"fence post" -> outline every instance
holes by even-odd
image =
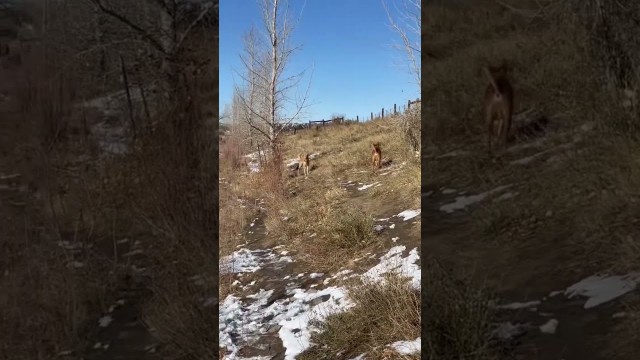
[[[408,100],[407,106],[407,110],[410,109],[411,105],[411,100]]]
[[[373,120],[373,112],[371,112],[371,120]]]
[[[397,114],[396,105],[395,103],[394,105],[394,115],[396,115]]]
[[[356,122],[359,122],[359,116],[356,116]]]
[[[381,118],[384,119],[384,108],[382,108],[381,113]]]

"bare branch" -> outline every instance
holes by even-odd
[[[392,15],[385,1],[381,0],[388,18],[389,24],[393,31],[399,35],[402,43],[398,48],[404,51],[407,58],[411,72],[415,78],[419,87],[421,83],[421,63],[420,59],[421,47],[420,41],[421,37],[421,14],[420,10],[421,4],[419,0],[402,0],[405,5],[405,9],[396,11],[402,21],[396,21]],[[412,42],[409,34],[413,34],[418,39],[416,43]]]
[[[134,23],[123,15],[105,6],[104,5],[102,0],[88,0],[97,6],[101,11],[119,21],[138,33],[149,42],[150,45],[163,54],[168,55],[167,51],[161,44],[161,43],[145,30],[139,26]]]
[[[281,132],[290,124],[297,119],[307,106],[308,97],[311,80],[309,83],[302,101],[292,101],[288,94],[298,86],[306,71],[301,72],[285,77],[285,71],[292,55],[302,47],[289,44],[290,36],[295,27],[288,17],[289,9],[288,0],[262,0],[260,9],[262,17],[262,26],[259,33],[252,28],[245,36],[245,46],[244,53],[240,57],[243,68],[242,74],[237,74],[244,84],[244,92],[236,85],[237,104],[243,108],[237,110],[236,114],[243,114],[244,120],[248,126],[266,139],[272,147],[276,146]],[[284,114],[290,110],[292,114]],[[259,39],[257,35],[264,35]]]
[[[213,5],[213,3],[208,3],[204,5],[202,10],[193,22],[190,23],[180,36],[180,37],[176,45],[176,49],[179,49],[187,36],[194,26],[198,24],[204,17],[211,8]]]
[[[537,11],[520,9],[513,6],[502,1],[498,0],[494,0],[495,2],[496,3],[509,10],[520,15],[527,17],[532,19],[537,17],[541,14],[545,7],[541,6],[540,7]]]

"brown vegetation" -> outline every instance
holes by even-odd
[[[423,187],[437,192],[443,186],[478,193],[508,184],[514,196],[506,201],[487,201],[473,210],[467,222],[457,225],[458,235],[436,235],[425,238],[424,249],[452,269],[454,278],[473,274],[471,282],[496,292],[533,291],[545,291],[547,286],[562,286],[597,272],[624,273],[636,269],[640,255],[635,225],[638,209],[636,199],[640,189],[640,164],[633,154],[638,154],[638,113],[628,89],[637,88],[637,68],[633,62],[640,48],[637,39],[627,36],[637,29],[637,5],[591,1],[521,1],[514,8],[506,2],[484,1],[457,3],[434,1],[426,5],[423,42],[428,55],[422,63],[430,72],[423,85],[423,93],[431,94],[423,109],[425,159]],[[485,147],[481,104],[477,96],[487,81],[479,74],[480,66],[498,61],[504,57],[513,69],[512,82],[519,95],[514,110],[515,143],[502,161],[492,162],[478,155]],[[464,334],[471,339],[486,337],[486,326],[475,326],[495,319],[463,297],[453,300],[438,286],[427,285],[424,291],[443,298],[424,310],[428,314],[442,314],[450,306],[474,310],[467,321],[451,322],[446,332]],[[487,345],[481,341],[456,345],[437,336],[435,325],[427,323],[427,352],[450,348],[438,358],[455,358],[461,353],[483,353]],[[621,327],[627,350],[617,353],[629,355],[637,337],[630,327]],[[599,333],[596,340],[611,344],[615,337]],[[460,283],[458,288],[462,293],[467,285]],[[584,348],[593,341],[584,344],[572,344]]]
[[[109,356],[212,358],[217,335],[209,315],[212,310],[204,300],[215,296],[216,279],[215,206],[217,135],[206,116],[216,109],[217,70],[212,59],[218,41],[214,33],[217,8],[207,1],[188,9],[172,9],[150,1],[131,3],[84,2],[71,6],[47,1],[43,3],[27,2],[19,4],[23,23],[40,42],[18,39],[21,63],[2,69],[3,90],[11,100],[0,105],[5,119],[3,133],[12,140],[2,158],[3,170],[21,172],[19,181],[28,191],[21,192],[18,208],[2,205],[2,213],[24,223],[2,237],[8,260],[3,266],[2,320],[8,326],[0,357],[51,358],[64,351],[88,358],[95,357],[94,345],[99,334],[97,321],[125,293],[125,307],[138,308],[139,328],[149,327],[152,338],[160,345],[158,354],[145,353],[144,345],[117,338],[110,339]],[[157,36],[170,21],[175,43]],[[78,252],[58,245],[78,242]],[[193,283],[187,279],[200,276],[207,281]],[[115,319],[111,327],[123,326]]]
[[[238,208],[238,198],[251,202],[261,198],[261,206],[267,208],[264,219],[268,232],[267,244],[283,245],[296,256],[299,271],[330,273],[371,251],[381,250],[380,238],[373,232],[374,216],[393,207],[419,206],[419,184],[420,163],[404,139],[401,124],[404,116],[414,116],[420,113],[412,112],[400,116],[363,123],[344,124],[326,127],[320,132],[309,129],[283,135],[281,163],[299,159],[298,149],[309,149],[310,157],[314,156],[313,167],[314,176],[304,179],[286,175],[296,169],[272,164],[255,173],[248,173],[245,167],[233,168],[231,156],[221,158],[221,176],[226,181],[221,186],[220,209],[220,224],[231,224],[220,238],[220,253],[227,255],[243,242],[243,226],[251,216],[252,206]],[[385,345],[397,340],[416,339],[419,335],[419,295],[404,279],[398,278],[385,285],[355,283],[349,284],[356,307],[355,311],[329,318],[315,342],[328,348],[314,347],[299,356],[305,359],[325,359],[327,352],[333,356],[342,349],[355,356],[365,351],[372,358],[381,358],[390,351]],[[385,186],[370,190],[370,199],[364,201],[348,198],[339,183],[348,179],[365,182],[374,180],[374,175],[367,170],[371,164],[370,154],[366,150],[372,142],[392,144],[386,150],[387,157],[397,164],[405,164],[398,172],[385,178]],[[220,298],[232,291],[227,280],[225,288],[221,282]],[[417,244],[420,228],[415,224],[411,234]],[[367,324],[368,334],[361,334],[362,324]],[[230,137],[224,143],[233,144],[238,143]],[[248,153],[256,150],[244,148],[241,153]],[[363,211],[348,211],[355,206]],[[274,174],[273,168],[279,169],[280,174]],[[270,191],[277,188],[285,189],[279,192]],[[390,307],[391,298],[395,304]]]

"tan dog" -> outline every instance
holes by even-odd
[[[372,152],[371,154],[372,168],[375,173],[376,167],[378,170],[381,166],[381,160],[382,156],[380,146],[380,144],[372,143]]]
[[[303,172],[306,178],[308,176],[309,172],[310,161],[308,153],[300,153],[298,157],[298,164],[299,162],[298,171],[298,176],[301,168],[303,169]]]
[[[488,132],[488,144],[489,152],[491,152],[493,147],[493,137],[497,138],[501,147],[506,147],[506,143],[512,126],[513,106],[513,90],[510,82],[507,78],[507,65],[505,61],[500,67],[495,67],[489,66],[484,69],[489,81],[485,91],[484,102],[484,110],[485,122]]]

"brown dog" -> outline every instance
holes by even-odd
[[[379,143],[372,143],[372,152],[371,154],[372,168],[375,173],[376,167],[378,170],[381,166],[381,160],[382,156],[381,152],[380,145]]]
[[[301,168],[303,169],[303,174],[304,172],[305,177],[307,177],[309,173],[309,166],[310,162],[309,155],[308,153],[300,153],[298,157],[298,164],[299,162],[298,171],[298,176]]]
[[[512,126],[513,106],[513,90],[510,82],[507,77],[508,68],[505,61],[500,67],[495,67],[489,66],[483,69],[488,77],[489,83],[486,88],[484,99],[484,110],[485,122],[488,132],[488,144],[489,152],[491,152],[493,147],[493,137],[497,138],[501,147],[506,147],[506,143]]]

